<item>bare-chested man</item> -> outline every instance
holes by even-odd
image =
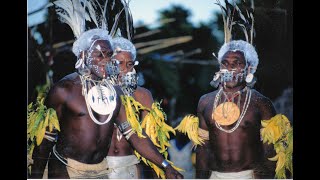
[[[100,29],[91,29],[81,34],[73,46],[73,52],[77,55],[78,59],[76,66],[78,73],[73,73],[65,77],[54,85],[48,93],[46,105],[55,109],[59,120],[61,131],[56,134],[58,138],[56,143],[44,139],[41,145],[35,148],[33,155],[34,163],[32,167],[32,171],[31,178],[42,178],[44,168],[48,159],[48,178],[107,178],[112,169],[108,168],[108,163],[106,158],[111,142],[114,125],[115,122],[118,127],[122,127],[122,132],[127,131],[132,127],[126,125],[126,115],[119,96],[121,92],[120,88],[112,86],[106,78],[105,65],[110,60],[113,53],[113,48],[111,38],[106,30]],[[167,178],[182,178],[182,175],[173,169],[171,165],[167,163],[148,138],[140,138],[134,133],[127,139],[131,144],[141,155],[150,160],[159,166],[164,168]]]
[[[152,103],[154,102],[150,91],[144,88],[137,85],[137,75],[134,68],[136,60],[136,50],[133,44],[128,40],[122,37],[117,37],[113,39],[113,44],[115,48],[115,54],[112,59],[119,62],[119,75],[116,83],[120,85],[123,91],[126,95],[133,96],[135,100],[139,102],[144,106],[151,109]],[[122,135],[118,128],[115,125],[113,133],[111,146],[109,150],[107,158],[109,166],[113,167],[113,170],[109,176],[110,178],[121,179],[135,178],[134,179],[146,178],[142,171],[143,165],[139,163],[139,161],[135,155],[134,155],[132,147]],[[143,110],[140,115],[140,119],[144,118],[148,112]],[[149,167],[148,169],[152,171]]]
[[[245,41],[239,40],[235,40],[223,45],[220,50],[218,56],[218,60],[220,64],[220,70],[215,76],[212,82],[214,84],[220,84],[218,90],[204,95],[200,99],[198,105],[197,112],[200,122],[200,128],[209,131],[209,140],[206,140],[204,145],[197,147],[196,174],[196,178],[241,178],[245,179],[252,178],[274,178],[275,162],[268,161],[267,157],[273,157],[274,153],[273,146],[269,146],[262,143],[260,136],[261,120],[269,119],[275,115],[275,110],[271,101],[256,90],[251,89],[255,80],[253,76],[259,62],[257,54],[253,46]]]

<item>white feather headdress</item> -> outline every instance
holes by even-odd
[[[117,37],[113,38],[112,42],[115,49],[115,51],[126,51],[131,53],[133,61],[135,61],[136,57],[136,49],[132,42],[125,38],[121,37]]]
[[[218,52],[218,61],[221,62],[223,56],[226,52],[231,51],[239,51],[243,52],[246,62],[246,66],[251,66],[250,72],[253,73],[256,71],[256,67],[258,66],[259,62],[258,56],[256,51],[253,45],[254,31],[254,15],[253,17],[254,5],[253,0],[251,0],[251,8],[245,7],[245,13],[242,12],[238,6],[233,0],[233,5],[228,2],[228,0],[225,0],[225,6],[221,5],[220,0],[218,0],[216,4],[220,6],[222,13],[224,25],[225,42]],[[235,29],[236,26],[240,27],[245,37],[245,41],[243,40],[232,40],[232,33]],[[246,4],[245,0],[241,0],[241,4]]]
[[[104,10],[98,2],[97,0],[56,0],[51,4],[55,5],[56,11],[60,21],[69,25],[76,39],[73,45],[72,51],[77,57],[81,51],[86,49],[90,46],[90,42],[88,42],[88,39],[92,39],[88,35],[92,36],[97,35],[102,39],[106,38],[109,39],[107,36],[109,34],[107,30],[107,21],[105,16],[103,13]],[[95,23],[96,28],[94,31],[90,30],[86,31],[86,21]],[[84,37],[83,34],[87,34]]]
[[[103,6],[96,0],[56,0],[51,4],[55,5],[57,14],[62,22],[68,24],[72,30],[76,40],[73,45],[73,53],[77,56],[79,56],[80,52],[90,47],[90,42],[88,42],[93,36],[97,36],[101,39],[111,40],[110,34],[112,37],[117,30],[121,13],[125,10],[125,15],[131,15],[125,18],[132,20],[131,14],[127,14],[128,8],[128,4],[125,0],[121,0],[120,3],[122,4],[123,8],[122,8],[114,14],[113,25],[112,27],[108,27],[108,18],[112,18],[107,16],[107,12],[112,11],[115,5],[116,0],[111,0],[109,4],[113,7],[108,9],[108,1],[110,0],[106,0]],[[95,27],[94,29],[86,30],[87,26],[86,22],[91,22]],[[111,32],[107,31],[111,28]],[[129,26],[128,22],[126,26]],[[130,29],[127,27],[128,31]]]
[[[232,4],[229,3],[228,0],[224,0],[225,6],[225,7],[221,4],[220,0],[217,0],[217,4],[221,9],[223,20],[224,26],[225,42],[223,43],[229,43],[232,39],[232,30],[233,32],[235,26],[239,26],[244,34],[247,42],[251,44],[253,43],[254,33],[254,18],[253,14],[254,8],[254,4],[253,0],[251,0],[251,7],[244,7],[245,12],[241,11],[241,10],[234,0],[232,0]],[[244,1],[246,0],[240,0],[243,5],[248,4]]]

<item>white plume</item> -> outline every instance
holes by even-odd
[[[107,30],[107,24],[106,15],[103,13],[107,11],[106,10],[107,6],[102,7],[97,0],[57,0],[52,3],[56,6],[56,11],[58,16],[60,17],[59,19],[64,23],[68,24],[72,30],[75,37],[78,39],[82,33],[86,31],[86,21],[89,21],[94,23],[96,27],[102,29]]]
[[[86,4],[86,3],[80,0],[57,0],[52,3],[58,7],[56,10],[58,16],[59,15],[61,21],[69,25],[72,30],[75,37],[78,38],[85,30],[85,20],[86,20],[90,21],[90,17],[87,12],[86,14],[85,7],[80,3]]]

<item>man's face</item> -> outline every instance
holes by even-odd
[[[111,60],[111,56],[113,55],[113,51],[111,48],[110,42],[106,40],[96,40],[90,48],[88,52],[87,64],[93,74],[100,78],[105,78],[106,76],[105,66],[107,62]]]
[[[236,75],[243,72],[244,67],[245,69],[246,64],[244,56],[242,52],[240,51],[232,52],[234,51],[228,51],[222,58],[221,64],[220,66],[220,70],[226,69],[229,71],[233,71],[233,77],[231,81],[226,82],[226,87],[231,88],[238,86],[244,81],[244,79],[243,77],[241,82],[240,79],[242,78],[238,78],[238,80],[236,80]]]
[[[124,51],[117,53],[113,58],[119,61],[119,65],[120,71],[119,78],[128,72],[131,72],[133,70],[134,64],[131,54],[131,53]]]

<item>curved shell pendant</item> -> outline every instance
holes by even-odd
[[[104,86],[100,85],[101,86],[93,86],[88,92],[87,98],[89,102],[88,102],[91,108],[96,112],[101,115],[107,115],[114,111],[114,110],[116,106],[116,98],[113,94],[111,90]]]
[[[240,110],[238,106],[235,103],[231,102],[224,102],[217,107],[212,114],[212,119],[216,121],[218,124],[223,125],[230,125],[237,121],[240,115]]]

